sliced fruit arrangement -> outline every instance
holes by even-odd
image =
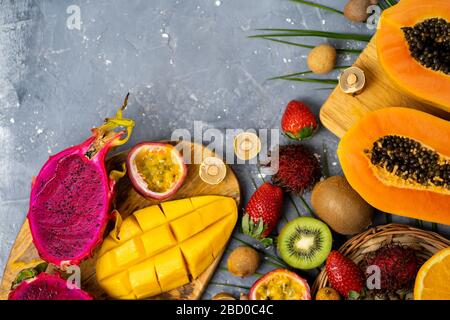
[[[132,120],[123,118],[122,113],[127,103],[128,95],[123,105],[119,110],[114,118],[108,118],[103,125],[92,130],[93,135],[84,142],[79,145],[68,148],[49,158],[33,181],[30,199],[30,206],[28,214],[28,219],[34,243],[42,259],[58,266],[72,264],[78,264],[84,259],[90,256],[96,246],[101,243],[106,225],[110,217],[110,207],[114,194],[114,187],[117,179],[125,174],[114,171],[108,175],[105,166],[105,158],[109,150],[113,147],[124,144],[129,138],[134,124]],[[126,131],[114,132],[118,127],[125,127]]]
[[[70,283],[71,287],[69,289],[68,281],[57,274],[49,274],[44,272],[47,267],[47,263],[41,263],[35,267],[26,269],[19,273],[13,284],[8,297],[9,300],[92,300],[92,298],[89,294]]]
[[[337,153],[346,177],[351,186],[372,206],[382,211],[395,214],[450,225],[450,122],[435,117],[426,113],[411,109],[403,108],[386,108],[371,113],[363,118],[349,130],[339,143]]]
[[[418,273],[415,281],[414,292],[414,300],[450,300],[450,248],[446,248],[438,252],[423,264]]]
[[[163,200],[167,199],[176,193],[178,189],[182,186],[187,174],[187,167],[181,154],[173,145],[167,143],[151,142],[142,142],[133,147],[128,155],[127,162],[128,175],[134,187],[139,193],[145,197],[159,200]]]
[[[298,269],[311,269],[320,266],[326,259],[331,250],[332,244],[332,235],[330,230],[326,224],[319,220],[309,217],[299,217],[287,223],[283,228],[278,238],[278,251],[282,259],[291,266]]]
[[[450,3],[446,0],[410,0],[402,2],[384,11],[381,17],[376,39],[376,43],[380,63],[385,72],[400,89],[418,98],[440,106],[445,110],[450,111],[450,41],[448,33],[450,22]]]
[[[98,283],[110,297],[120,299],[139,299],[154,296],[189,283],[191,279],[197,278],[222,252],[234,228],[237,218],[237,207],[234,199],[220,196],[202,196],[166,202],[139,210],[116,226],[103,243],[97,260],[96,271]]]
[[[256,281],[249,291],[249,300],[311,300],[310,288],[306,280],[293,272],[285,269],[276,269],[266,274]]]

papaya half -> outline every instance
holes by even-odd
[[[350,184],[369,204],[378,209],[385,212],[428,221],[450,225],[450,122],[446,121],[423,112],[407,108],[387,108],[371,112],[352,127],[341,140],[338,147],[337,153],[345,175]]]
[[[384,11],[380,19],[379,26],[376,36],[376,44],[379,61],[384,71],[398,88],[404,92],[418,99],[429,103],[450,112],[450,0],[402,0],[396,5]]]

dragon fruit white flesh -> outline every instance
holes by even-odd
[[[77,265],[84,259],[90,256],[97,245],[101,243],[106,225],[111,216],[110,211],[111,204],[114,193],[114,186],[120,173],[113,171],[108,175],[105,166],[105,159],[108,152],[111,148],[125,143],[129,138],[134,125],[132,120],[122,118],[122,113],[126,106],[128,94],[123,105],[117,113],[115,118],[108,118],[103,125],[92,130],[93,134],[89,139],[79,145],[64,150],[50,157],[34,180],[32,186],[28,216],[29,223],[34,243],[42,259],[59,267],[64,267],[68,265]],[[126,130],[115,132],[116,128],[126,128]]]
[[[43,272],[33,278],[22,281],[18,286],[9,293],[8,300],[92,300],[93,298],[86,292],[78,288],[69,288],[67,281],[58,275],[47,274]]]

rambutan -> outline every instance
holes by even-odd
[[[320,164],[318,160],[310,150],[301,145],[286,145],[279,148],[279,165],[278,172],[272,176],[272,183],[282,188],[288,192],[292,192],[297,194],[301,194],[311,189],[319,180],[322,174]]]
[[[380,283],[380,290],[385,291],[394,291],[402,289],[407,289],[412,286],[420,266],[420,262],[414,249],[398,244],[390,244],[388,245],[384,245],[374,252],[366,256],[366,267],[375,265],[379,267],[381,276]],[[368,274],[366,268],[366,276],[370,276],[374,273]]]

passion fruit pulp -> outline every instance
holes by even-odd
[[[150,198],[162,201],[167,199],[177,192],[182,185],[187,175],[187,167],[181,154],[173,145],[167,143],[153,142],[143,142],[133,147],[128,155],[127,162],[128,175],[136,191],[146,198]]]
[[[276,269],[261,277],[250,289],[249,298],[251,300],[311,300],[310,288],[306,280],[295,273],[285,269]]]

